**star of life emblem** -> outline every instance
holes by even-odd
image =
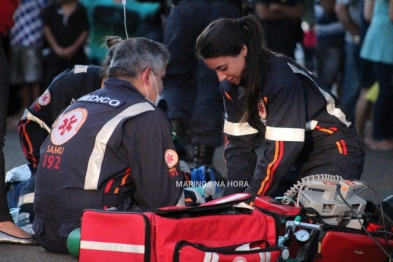
[[[265,125],[266,125],[266,121],[267,115],[266,106],[265,102],[261,99],[260,101],[259,99],[258,106],[258,111],[260,118],[261,122]]]
[[[53,128],[51,135],[51,140],[53,144],[58,145],[63,144],[72,138],[77,133],[84,123],[87,117],[88,113],[86,109],[82,108],[77,108],[60,116]]]
[[[167,163],[168,168],[172,168],[173,167],[177,164],[178,160],[178,156],[176,152],[177,151],[175,151],[171,149],[167,149],[165,152],[164,158],[166,163]]]
[[[49,90],[47,89],[40,97],[38,100],[38,104],[42,106],[45,106],[49,104],[51,100],[51,96]]]

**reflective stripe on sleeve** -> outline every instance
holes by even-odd
[[[305,133],[305,129],[297,128],[288,128],[274,127],[266,126],[266,131],[265,138],[270,140],[277,141],[281,141],[300,142],[304,142]]]
[[[23,120],[25,119],[33,121],[37,123],[40,127],[44,129],[50,133],[50,128],[45,124],[46,123],[34,115],[27,109],[26,110],[25,108],[24,113],[21,119]]]
[[[108,121],[97,134],[93,150],[90,156],[86,173],[85,179],[84,190],[96,190],[98,186],[98,183],[101,170],[101,167],[105,153],[108,140],[110,139],[114,131],[117,126],[123,119],[138,115],[148,111],[154,110],[154,107],[147,102],[133,105],[127,108],[123,111]]]
[[[258,133],[258,130],[252,127],[247,123],[233,123],[226,120],[225,119],[224,126],[224,133],[234,136],[240,136],[254,134]]]
[[[352,124],[346,120],[346,116],[344,113],[341,109],[336,107],[335,102],[332,96],[327,92],[320,87],[319,86],[313,79],[304,72],[303,71],[288,63],[288,64],[293,71],[294,73],[298,73],[303,75],[305,76],[313,82],[320,92],[324,97],[327,103],[326,106],[326,110],[330,115],[334,116],[348,127]]]

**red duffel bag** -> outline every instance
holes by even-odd
[[[214,200],[202,205],[189,207],[169,207],[141,213],[89,210],[84,211],[82,218],[80,252],[79,261],[88,261],[174,261],[174,256],[179,252],[176,248],[182,241],[186,241],[211,248],[224,248],[262,240],[266,244],[258,249],[276,247],[278,236],[278,222],[275,217],[257,210],[235,207],[234,204],[250,199],[250,194],[236,194]],[[266,250],[268,258],[273,256],[272,262],[281,254],[279,247],[273,250]],[[254,253],[264,253],[260,250]],[[215,261],[227,261],[225,260],[211,260]]]

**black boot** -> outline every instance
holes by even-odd
[[[194,163],[196,168],[203,165],[213,170],[216,180],[217,181],[225,181],[225,179],[219,171],[214,168],[213,164],[213,160],[214,154],[216,147],[212,146],[200,145],[194,145]]]

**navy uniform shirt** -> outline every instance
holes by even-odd
[[[34,117],[33,121],[41,120],[45,125],[45,129],[49,129],[57,117],[62,111],[74,101],[81,96],[99,89],[101,86],[102,75],[101,77],[102,68],[99,66],[89,65],[91,66],[77,65],[72,69],[68,69],[58,75],[43,94],[33,102],[31,106],[27,108],[28,112],[24,113],[26,114],[35,116]],[[40,121],[38,124],[43,125]]]
[[[124,194],[129,196],[131,202],[147,209],[173,205],[176,205],[182,192],[182,188],[175,183],[183,179],[180,169],[178,156],[171,138],[171,130],[170,123],[165,113],[150,103],[130,84],[126,81],[114,78],[108,78],[105,82],[105,87],[80,98],[60,115],[54,124],[51,133],[41,147],[41,155],[36,178],[36,196],[62,191],[66,194],[68,190],[78,190],[88,192],[97,191],[107,194]],[[34,203],[38,207],[40,203]]]
[[[227,162],[228,174],[228,181],[245,180],[249,183],[248,191],[255,195],[267,195],[277,188],[280,180],[294,165],[298,168],[297,173],[303,175],[310,175],[316,172],[328,172],[329,169],[318,169],[318,166],[333,165],[348,165],[348,170],[339,172],[338,168],[333,167],[334,175],[341,175],[350,178],[359,178],[362,171],[364,153],[355,130],[347,120],[344,110],[338,99],[307,70],[290,59],[276,55],[267,74],[265,83],[259,96],[258,111],[255,117],[246,123],[240,123],[243,110],[242,101],[239,97],[242,88],[226,82],[222,82],[222,91],[224,92],[225,118],[224,132],[227,138],[224,155]],[[256,166],[257,158],[254,150],[260,146],[263,139],[267,146],[262,158]],[[335,162],[338,155],[343,157],[343,163]],[[234,192],[245,189],[228,188],[229,192]]]
[[[23,152],[34,174],[38,163],[40,155],[39,148],[49,133],[52,125],[59,114],[74,101],[81,96],[100,88],[101,84],[101,67],[97,66],[85,66],[77,65],[73,69],[69,69],[61,73],[54,79],[45,92],[32,103],[25,111],[18,125],[18,130]]]
[[[54,123],[50,134],[41,147],[41,155],[36,176],[34,207],[35,218],[33,225],[35,236],[39,243],[48,250],[60,253],[67,253],[66,240],[70,232],[81,225],[82,212],[86,209],[107,209],[115,206],[118,210],[139,212],[152,208],[177,205],[184,192],[180,182],[183,180],[178,158],[172,140],[170,123],[165,113],[146,100],[129,82],[115,78],[108,78],[105,82],[105,87],[83,96],[65,110]]]

